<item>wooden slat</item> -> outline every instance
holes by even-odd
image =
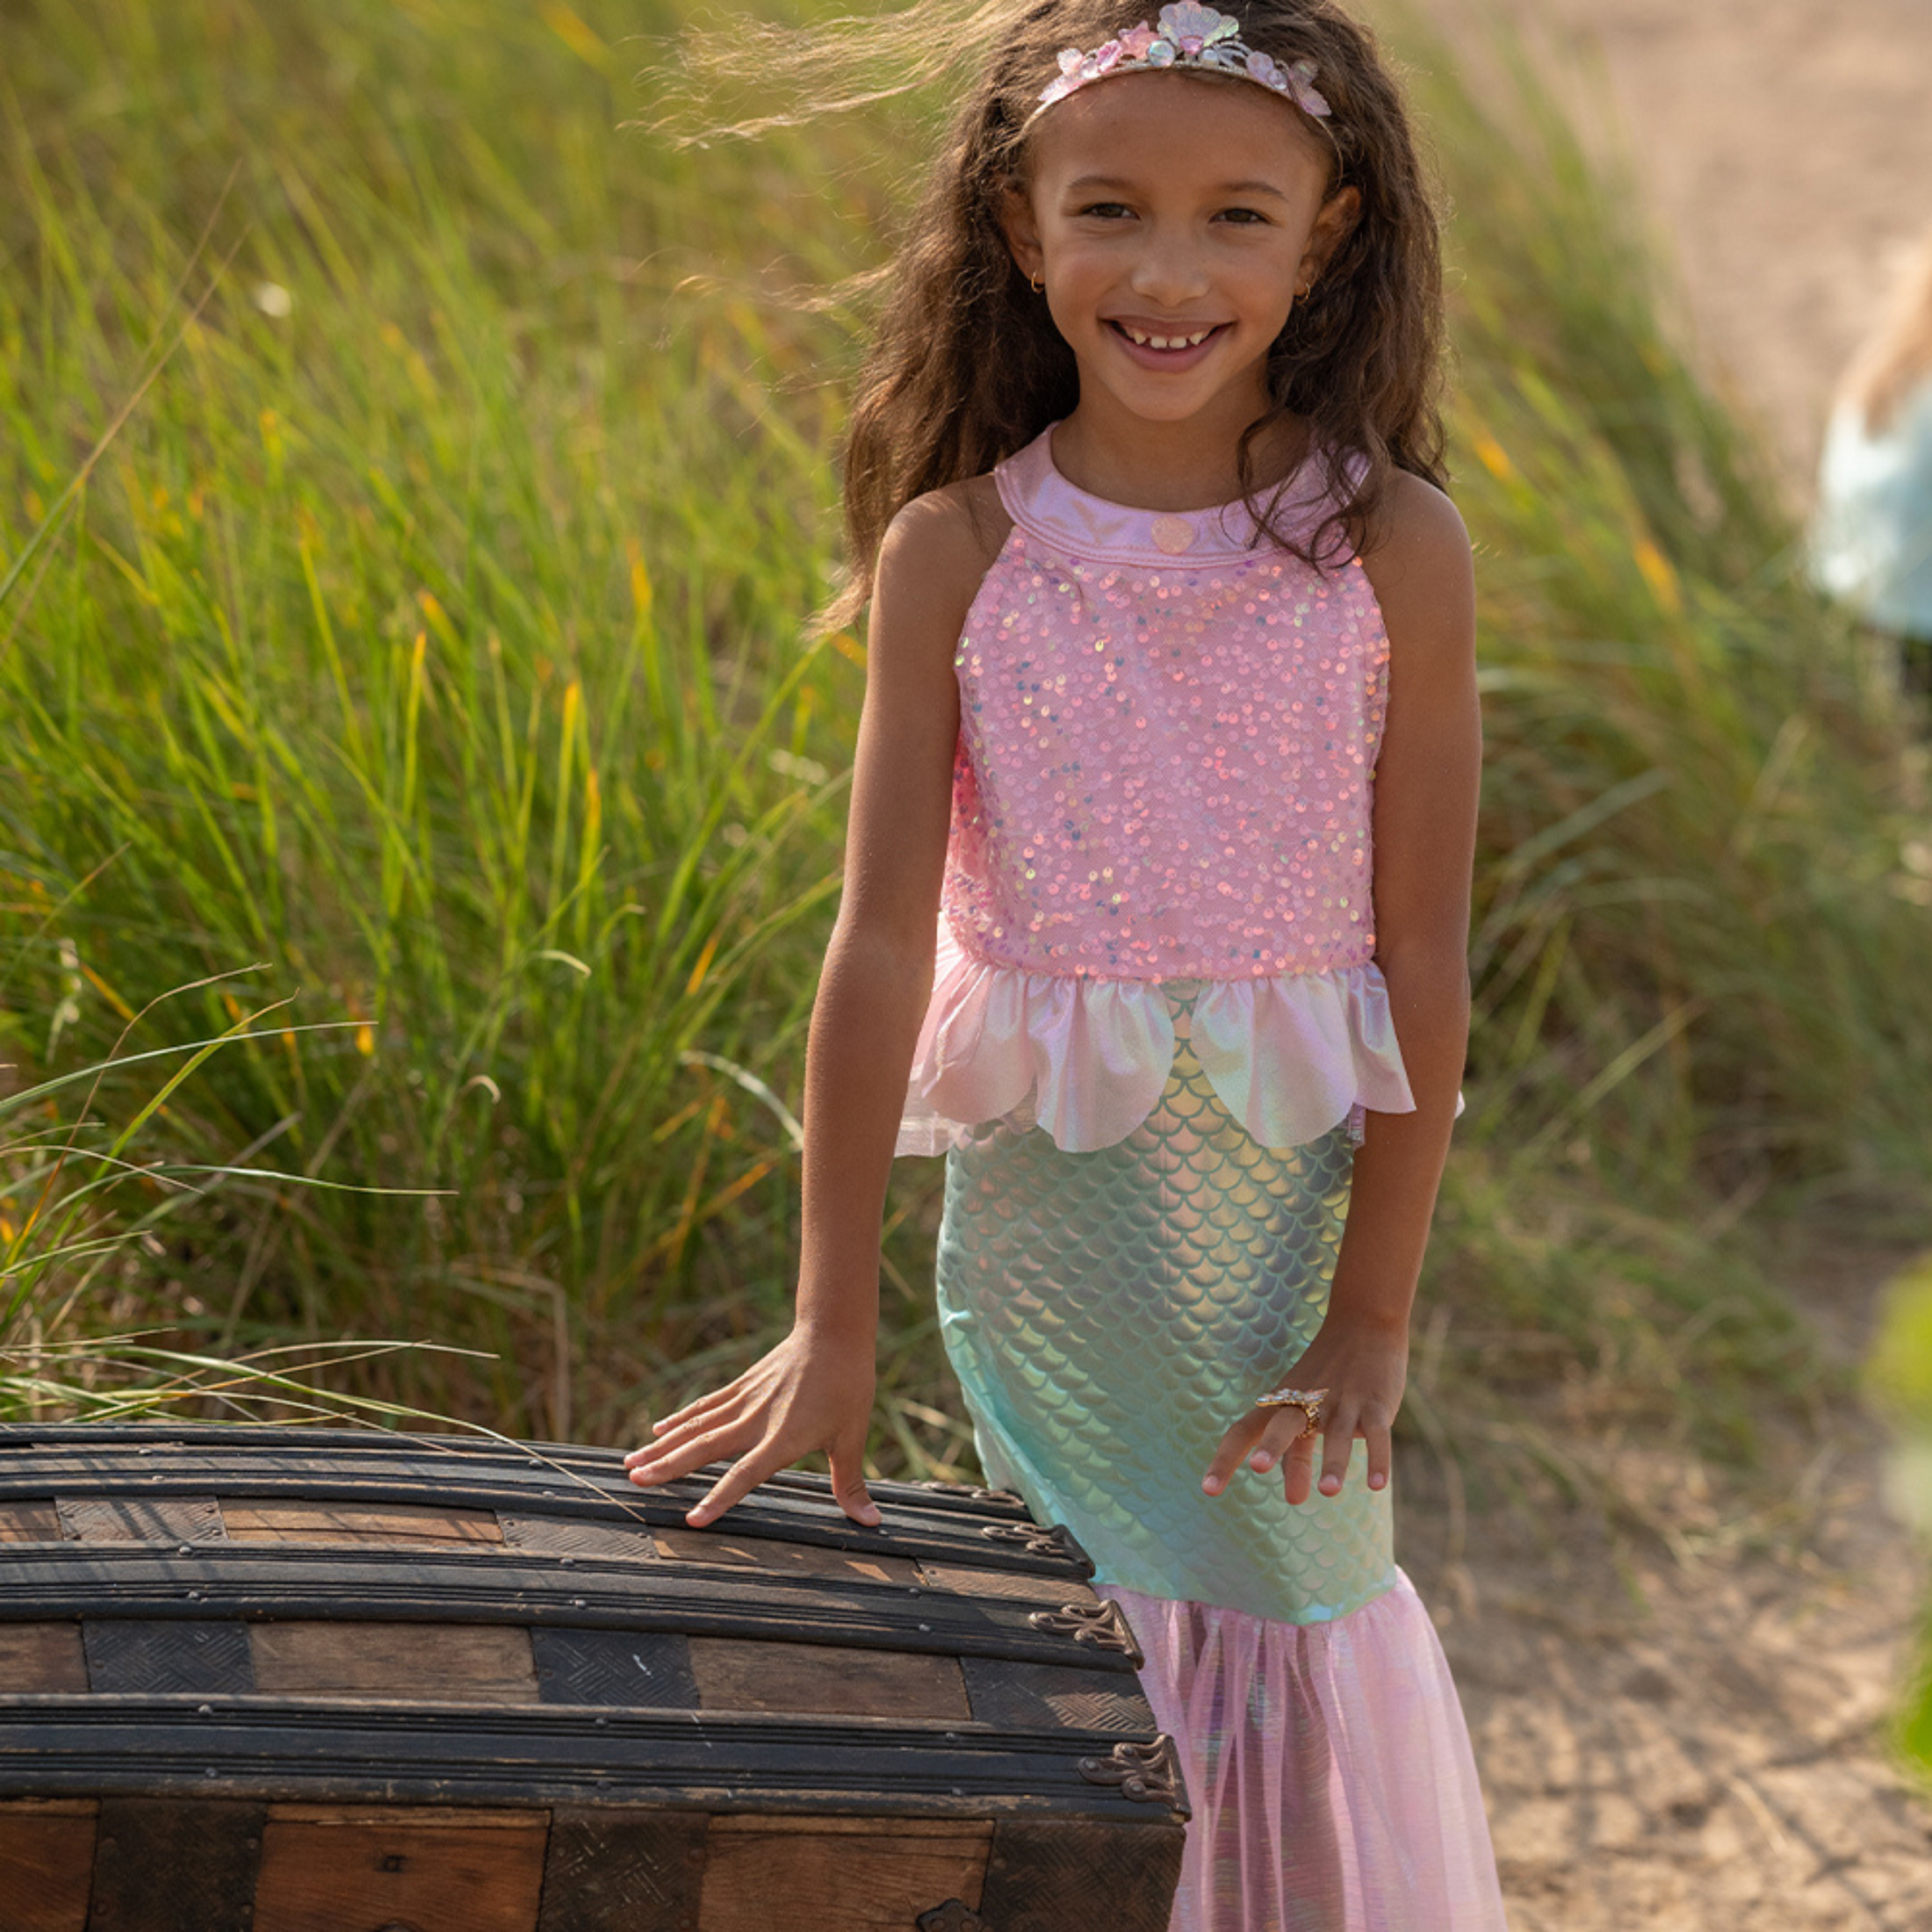
[[[540,1699],[528,1630],[512,1626],[288,1621],[256,1623],[249,1627],[256,1690],[263,1693],[497,1705],[536,1704]]]
[[[758,1538],[735,1538],[715,1532],[660,1528],[652,1532],[663,1556],[674,1561],[761,1569],[775,1575],[801,1575],[905,1585],[920,1583],[919,1566],[909,1558],[834,1550],[820,1546]]]
[[[97,1801],[91,1799],[0,1801],[0,1922],[11,1932],[84,1932],[97,1831]]]
[[[396,1504],[223,1499],[220,1509],[230,1539],[243,1543],[501,1545],[505,1537],[494,1512],[482,1509]]]
[[[61,1541],[63,1534],[54,1503],[51,1500],[21,1500],[0,1503],[0,1543]]]
[[[406,1926],[416,1932],[534,1932],[537,1921],[549,1818],[545,1812],[277,1806],[266,1826],[252,1932],[371,1932],[371,1928]]]
[[[159,1497],[57,1497],[56,1509],[65,1538],[87,1542],[189,1544],[224,1540],[220,1511],[213,1497],[162,1496]]]
[[[255,1803],[187,1799],[103,1798],[100,1806],[92,1877],[89,1932],[249,1932],[266,1807]]]
[[[1074,1603],[1091,1604],[1098,1600],[1093,1591],[1078,1578],[1034,1575],[1021,1572],[979,1569],[926,1561],[919,1564],[923,1580],[934,1588],[967,1596],[1022,1598],[1057,1606]]]
[[[553,1814],[544,1870],[543,1900],[537,1932],[692,1932],[697,1924],[709,1819],[700,1812],[649,1812],[559,1807]]]
[[[0,1625],[0,1690],[14,1694],[84,1694],[89,1687],[80,1626],[76,1621]]]
[[[472,1547],[428,1546],[400,1561],[395,1548],[229,1546],[216,1561],[203,1549],[186,1555],[149,1546],[16,1546],[5,1558],[7,1614],[40,1622],[105,1616],[158,1618],[192,1614],[245,1620],[310,1621],[351,1615],[363,1621],[566,1625],[578,1628],[698,1632],[708,1635],[962,1654],[1016,1655],[1047,1663],[1078,1658],[1092,1669],[1131,1676],[1127,1658],[1029,1625],[1038,1605],[1021,1599],[973,1598],[928,1590],[917,1597],[893,1588],[807,1576],[764,1577],[753,1588],[744,1571],[667,1562],[651,1567],[648,1589],[635,1566],[586,1563],[565,1568],[556,1560]]]
[[[990,1822],[904,1820],[888,1827],[848,1818],[770,1820],[730,1816],[711,1820],[699,1922],[702,1932],[909,1932],[919,1914],[955,1898],[977,1910],[993,1832]],[[1092,1922],[1091,1916],[1062,1920],[1056,1932]]]
[[[688,1640],[691,1665],[703,1710],[804,1712],[957,1721],[970,1720],[970,1710],[959,1663],[952,1657],[835,1647],[697,1637]]]
[[[1003,1733],[978,1724],[782,1714],[473,1705],[417,1707],[371,1699],[318,1699],[297,1712],[284,1698],[217,1699],[91,1697],[18,1701],[0,1725],[0,1791],[48,1795],[87,1788],[106,1762],[147,1792],[187,1797],[325,1790],[347,1801],[711,1808],[723,1790],[768,1812],[921,1819],[934,1814],[978,1820],[1012,1813],[1139,1821],[1151,1807],[1078,1772],[1096,1742],[1059,1732]]]

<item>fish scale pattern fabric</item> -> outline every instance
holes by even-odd
[[[1158,1107],[1123,1143],[1092,1154],[1065,1154],[1042,1133],[1001,1123],[980,1130],[950,1157],[938,1269],[940,1319],[990,1475],[1017,1486],[1042,1521],[1068,1523],[1109,1582],[1154,1596],[1194,1597],[1267,1617],[1309,1622],[1346,1614],[1394,1582],[1388,1497],[1357,1481],[1341,1496],[1290,1509],[1278,1480],[1241,1475],[1220,1498],[1206,1497],[1200,1481],[1224,1430],[1305,1348],[1320,1325],[1345,1208],[1353,1148],[1343,1129],[1298,1150],[1270,1151],[1232,1122],[1185,1041]]]

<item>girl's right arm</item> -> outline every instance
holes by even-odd
[[[970,602],[991,559],[986,479],[919,498],[896,517],[881,549],[869,628],[867,687],[857,742],[841,902],[813,1007],[806,1063],[801,1263],[794,1326],[786,1337],[737,1379],[653,1425],[654,1442],[625,1458],[631,1481],[648,1487],[678,1478],[714,1460],[731,1459],[732,1467],[686,1517],[694,1527],[708,1525],[770,1474],[817,1451],[829,1454],[833,1493],[847,1515],[868,1525],[880,1520],[863,1481],[863,1453],[874,1397],[881,1226],[885,1193],[914,1049],[930,993],[959,717],[954,655]]]

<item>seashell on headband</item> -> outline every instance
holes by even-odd
[[[1312,84],[1318,72],[1315,62],[1304,57],[1284,68],[1264,52],[1249,48],[1240,39],[1241,21],[1197,0],[1179,0],[1160,9],[1157,29],[1144,21],[1088,53],[1069,48],[1058,54],[1060,75],[1042,90],[1027,126],[1049,106],[1091,83],[1121,74],[1177,68],[1214,73],[1253,82],[1287,97],[1313,118],[1330,117],[1330,105]]]

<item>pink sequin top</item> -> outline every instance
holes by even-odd
[[[1359,559],[1314,568],[1264,538],[1242,505],[1179,515],[1120,507],[1077,489],[1053,466],[1050,429],[994,472],[1013,528],[971,604],[955,658],[962,707],[936,984],[915,1063],[901,1151],[934,1151],[971,1124],[1027,1111],[1063,1148],[1085,1151],[1125,1138],[1157,1103],[1173,1059],[1176,1011],[1189,1008],[1193,1048],[1229,1109],[1265,1145],[1301,1145],[1366,1107],[1403,1112],[1413,1106],[1373,955],[1371,828],[1373,772],[1386,709],[1388,645],[1377,601]],[[1290,521],[1312,531],[1325,505],[1297,503]]]

